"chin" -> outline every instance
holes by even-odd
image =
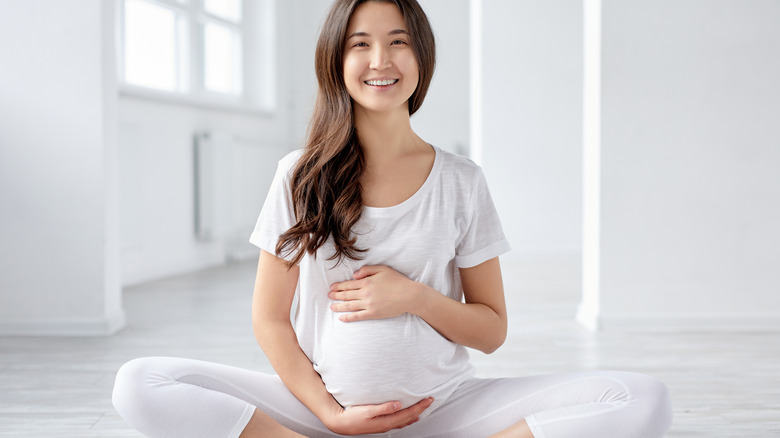
[[[355,110],[363,111],[367,113],[378,114],[386,113],[387,114],[392,114],[397,112],[404,111],[408,113],[408,101],[404,101],[402,104],[398,105],[377,104],[371,105],[363,105],[353,100]]]

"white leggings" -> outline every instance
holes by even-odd
[[[605,438],[641,438],[662,437],[671,425],[672,417],[670,398],[666,386],[656,379],[640,374],[621,372],[590,372],[498,379],[471,379],[462,384],[439,408],[413,425],[381,435],[366,435],[400,438],[471,438],[486,437],[525,419],[536,438],[592,437]],[[113,396],[114,406],[124,419],[139,431],[150,437],[177,437],[198,438],[238,437],[256,408],[291,430],[312,438],[341,436],[330,431],[301,403],[288,390],[279,377],[219,364],[178,358],[152,357],[132,360],[121,367],[117,375]]]

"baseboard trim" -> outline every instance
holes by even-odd
[[[45,336],[60,337],[83,337],[106,336],[112,335],[124,327],[126,323],[124,311],[120,310],[105,317],[56,319],[44,319],[20,321],[0,321],[0,337],[13,337],[22,336],[41,337]]]
[[[598,315],[598,328],[604,331],[615,330],[692,332],[694,331],[711,332],[726,331],[730,332],[769,331],[780,331],[780,315],[758,315],[754,316],[744,315],[713,315],[709,316],[693,315],[676,315],[628,316],[610,316]]]

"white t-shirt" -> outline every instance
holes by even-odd
[[[403,203],[387,208],[364,207],[361,219],[352,229],[357,239],[356,247],[368,249],[361,260],[346,259],[340,264],[328,259],[335,253],[331,238],[318,250],[316,258],[307,254],[301,259],[295,326],[298,342],[334,398],[344,407],[398,400],[406,407],[428,396],[435,397],[435,404],[424,413],[430,413],[448,397],[460,383],[473,375],[474,371],[465,348],[446,339],[419,317],[411,314],[404,314],[394,318],[345,323],[329,307],[331,301],[327,296],[330,284],[351,279],[354,272],[364,265],[387,265],[413,280],[421,282],[460,302],[463,295],[458,268],[472,267],[506,252],[509,248],[481,169],[470,160],[434,147],[436,154],[431,172],[419,190]],[[295,223],[289,185],[292,169],[303,151],[291,152],[281,160],[250,242],[274,255],[278,237]]]

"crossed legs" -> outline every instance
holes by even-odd
[[[549,438],[589,436],[620,436],[636,438],[657,438],[663,436],[671,424],[671,408],[666,387],[657,380],[640,374],[616,372],[595,372],[497,379],[471,379],[462,384],[446,402],[419,422],[386,435],[395,438],[468,438],[491,436],[498,438],[522,437]],[[114,404],[121,415],[136,429],[151,437],[287,437],[330,438],[339,436],[331,432],[291,394],[277,377],[218,364],[177,358],[144,358],[128,362],[118,373],[114,393]]]

